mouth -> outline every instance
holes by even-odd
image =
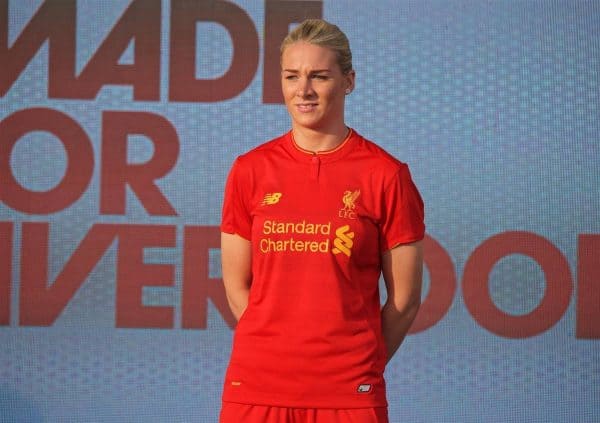
[[[306,113],[311,112],[317,108],[318,103],[302,103],[296,105],[297,110],[302,113]]]

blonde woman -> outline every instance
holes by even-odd
[[[283,95],[291,120],[291,131],[240,156],[233,165],[226,185],[221,228],[222,270],[228,301],[238,323],[234,336],[232,355],[225,379],[220,422],[225,423],[254,422],[267,423],[300,422],[324,423],[349,422],[388,422],[384,377],[385,365],[399,347],[417,313],[420,302],[422,269],[423,203],[406,165],[344,124],[345,97],[354,89],[355,79],[348,39],[338,27],[322,20],[307,20],[294,29],[281,45],[281,79]],[[380,307],[378,281],[383,272],[388,300]]]

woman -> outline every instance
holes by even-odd
[[[292,124],[291,131],[237,158],[227,181],[223,210],[221,247],[223,278],[231,310],[238,321],[224,387],[221,422],[387,422],[387,406],[383,376],[385,364],[399,347],[419,308],[422,270],[423,203],[411,179],[408,167],[344,124],[344,98],[354,89],[355,78],[348,41],[338,27],[321,20],[307,20],[293,30],[281,45],[282,91]],[[382,309],[379,302],[378,279],[383,271],[388,297]]]

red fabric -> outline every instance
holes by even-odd
[[[290,408],[267,406],[262,406],[233,403],[223,403],[219,423],[277,423],[388,423],[387,409],[385,407],[369,408],[345,409],[322,409]]]
[[[386,351],[381,332],[379,292],[380,253],[399,244],[420,240],[424,237],[423,203],[411,179],[408,167],[353,131],[351,136],[335,151],[314,155],[300,150],[294,143],[289,133],[240,156],[234,164],[226,186],[221,231],[236,234],[252,241],[252,283],[248,307],[239,322],[234,335],[233,349],[224,387],[223,401],[289,407],[330,408],[380,407],[387,405],[383,372],[386,360]]]

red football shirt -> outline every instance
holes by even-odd
[[[252,242],[252,281],[248,306],[235,329],[232,354],[225,381],[223,401],[290,407],[329,408],[350,408],[386,406],[384,375],[386,352],[381,327],[378,282],[381,271],[381,253],[397,245],[422,239],[424,235],[423,202],[411,178],[407,165],[398,161],[378,146],[353,131],[336,150],[315,154],[299,149],[289,132],[239,157],[234,163],[226,184],[221,231],[237,234]]]

